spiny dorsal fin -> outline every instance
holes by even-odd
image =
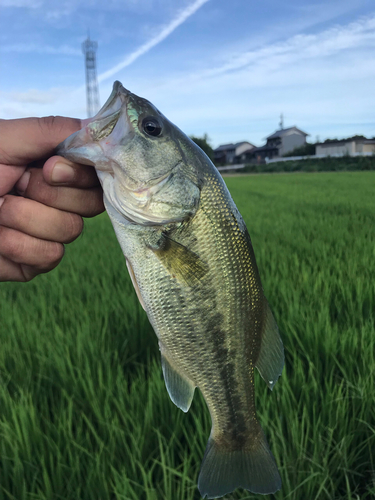
[[[163,374],[168,393],[173,403],[183,411],[186,413],[189,409],[194,395],[195,386],[191,380],[179,372],[166,357],[165,352],[162,352],[161,357]]]
[[[272,390],[279,377],[281,374],[284,364],[284,350],[283,345],[276,322],[267,301],[265,299],[264,324],[262,333],[261,348],[260,353],[255,365],[270,389]]]
[[[208,271],[208,265],[196,254],[183,245],[175,241],[164,234],[162,234],[157,248],[151,248],[155,253],[163,264],[168,270],[173,277],[189,286],[196,286]]]

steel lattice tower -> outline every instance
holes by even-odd
[[[82,45],[82,49],[85,56],[86,80],[87,113],[88,117],[94,116],[98,111],[100,107],[98,86],[96,70],[96,58],[97,42],[91,41],[89,36]]]

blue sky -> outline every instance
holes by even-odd
[[[151,101],[187,134],[200,136],[207,132],[214,147],[224,143],[245,140],[262,146],[265,137],[277,130],[281,111],[284,115],[284,127],[295,125],[310,134],[310,141],[361,134],[370,137],[375,136],[375,5],[373,0],[283,0],[230,0],[66,0],[0,0],[0,118],[53,115],[86,117],[86,103],[84,82],[84,60],[81,47],[89,28],[91,37],[98,42],[97,62],[101,104],[108,98],[114,80],[119,79],[126,88]]]

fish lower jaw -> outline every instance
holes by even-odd
[[[123,202],[118,201],[120,197],[116,190],[115,176],[113,171],[104,171],[97,169],[97,174],[103,189],[106,209],[117,220],[123,224],[131,223],[144,225],[148,223],[141,214],[138,214],[136,208],[127,203],[126,203],[128,196],[120,196],[125,201]]]

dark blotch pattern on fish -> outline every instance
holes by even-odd
[[[219,367],[219,375],[221,379],[221,386],[225,395],[225,400],[232,402],[228,407],[229,416],[224,429],[231,441],[232,449],[234,444],[239,448],[243,446],[246,436],[246,421],[244,417],[244,413],[242,409],[241,399],[238,390],[238,384],[235,373],[235,364],[228,359],[235,359],[236,355],[236,351],[232,349],[230,353],[223,343],[225,343],[226,333],[219,328],[223,321],[223,315],[217,312],[211,317],[207,323],[207,331],[214,347],[213,352],[214,359]]]

